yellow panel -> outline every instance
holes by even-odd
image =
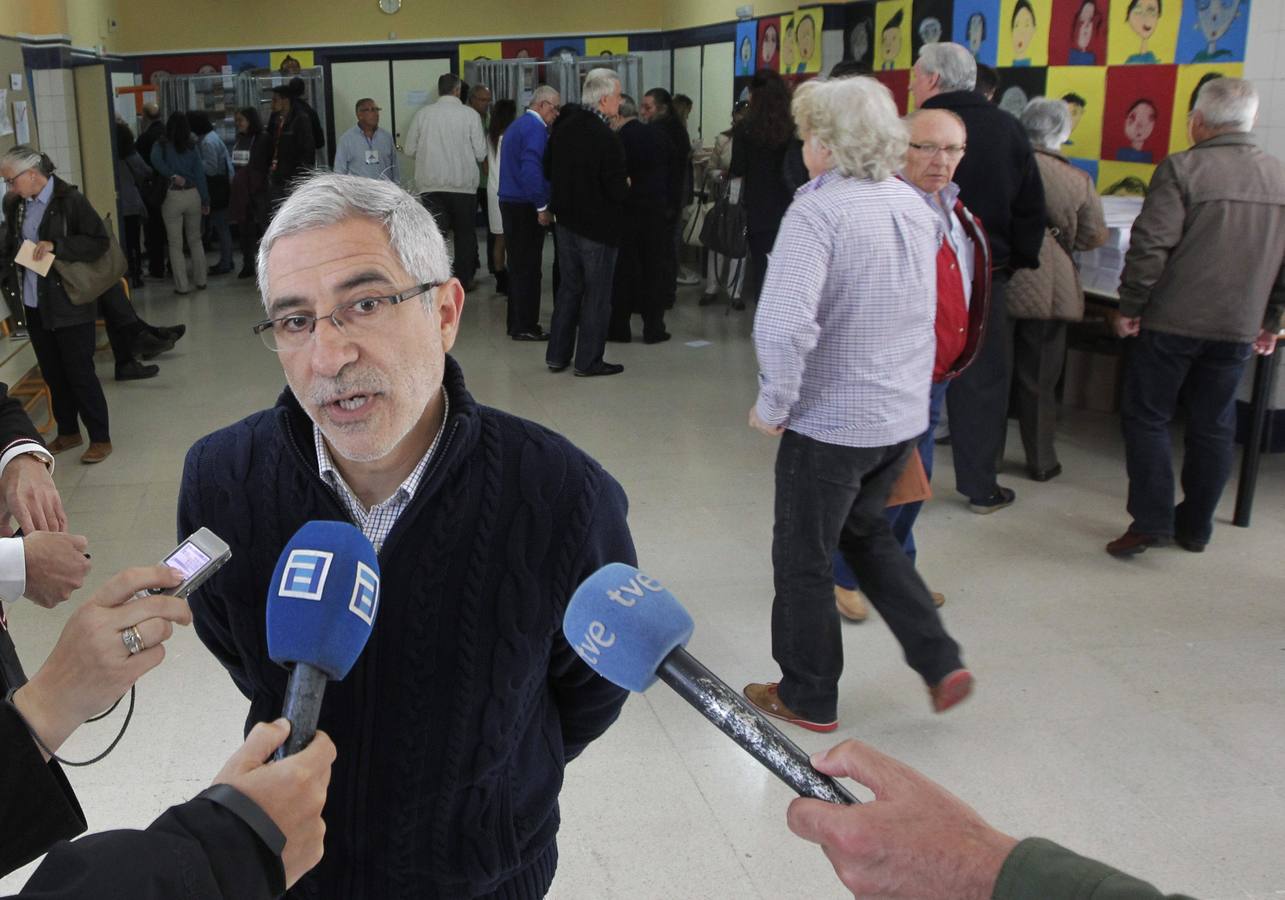
[[[1169,152],[1174,153],[1188,149],[1191,145],[1187,135],[1187,118],[1189,110],[1194,103],[1193,95],[1202,78],[1211,73],[1216,73],[1226,77],[1243,77],[1243,65],[1238,63],[1224,63],[1222,64],[1202,64],[1178,66],[1170,137]]]
[[[795,14],[794,21],[795,28],[794,39],[796,58],[795,73],[820,73],[822,66],[822,52],[821,41],[823,18],[823,10],[818,7],[801,10]]]
[[[627,36],[591,38],[586,39],[586,56],[615,55],[626,55],[629,51],[629,41]]]
[[[498,42],[484,42],[480,43],[463,43],[459,45],[458,64],[457,75],[463,76],[465,62],[480,60],[498,60],[503,58],[502,45]]]
[[[1049,32],[1052,0],[1022,0],[1022,9],[1018,10],[1019,0],[1003,0],[1000,12],[1000,33],[997,56],[998,66],[1045,66],[1048,62]]]
[[[1107,61],[1109,65],[1173,63],[1180,19],[1185,3],[1164,3],[1160,0],[1138,0],[1131,12],[1130,5],[1134,0],[1111,0],[1109,17]]]
[[[275,51],[270,54],[270,68],[275,71],[279,69],[288,55],[298,62],[301,68],[312,68],[315,64],[313,50],[289,50],[287,51]]]
[[[1101,140],[1103,132],[1106,72],[1105,67],[1069,66],[1049,68],[1046,92],[1047,97],[1067,99],[1068,93],[1084,100],[1083,110],[1079,113],[1072,107],[1072,117],[1075,124],[1068,143],[1061,148],[1067,156],[1084,159],[1098,159],[1101,154]],[[1073,107],[1078,105],[1073,98],[1069,101]]]
[[[877,68],[882,71],[911,68],[912,64],[910,31],[911,25],[911,0],[880,0],[876,7],[876,17],[875,28],[878,39],[878,61]],[[900,18],[894,26],[894,21],[899,14]]]
[[[1148,185],[1157,166],[1144,163],[1133,163],[1104,160],[1100,163],[1097,186],[1099,193],[1139,194],[1128,184],[1128,180],[1135,179],[1143,184]]]

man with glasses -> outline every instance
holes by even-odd
[[[525,113],[517,118],[505,132],[501,150],[499,198],[509,271],[507,332],[514,341],[548,341],[548,334],[539,324],[543,249],[546,230],[553,220],[548,210],[551,188],[542,166],[550,127],[560,112],[560,94],[547,84],[535,88]]]
[[[930,393],[928,426],[916,446],[927,478],[931,480],[934,458],[934,432],[940,419],[949,384],[969,366],[979,350],[988,308],[991,281],[989,244],[982,225],[959,200],[959,187],[951,180],[966,152],[967,132],[962,120],[949,110],[921,109],[906,118],[910,141],[900,178],[914,187],[941,222],[943,234],[936,258],[937,305],[935,319],[936,345]],[[866,599],[842,554],[834,553],[836,603],[842,615],[854,621],[864,621],[868,616]],[[894,536],[912,562],[918,554],[912,528],[922,507],[922,500],[888,507],[884,509]],[[942,606],[945,598],[941,592],[930,592],[935,606]]]
[[[561,634],[562,614],[575,586],[608,561],[635,561],[622,488],[598,464],[554,432],[475,402],[451,351],[465,298],[432,217],[409,193],[386,181],[322,173],[299,185],[263,237],[257,269],[267,315],[254,329],[280,360],[288,385],[275,406],[198,441],[187,456],[180,498],[180,530],[209,526],[232,546],[232,560],[190,599],[197,632],[251,701],[247,722],[276,717],[284,700],[287,672],[266,658],[265,599],[277,556],[291,535],[309,519],[344,519],[359,526],[379,552],[384,603],[368,646],[347,679],[328,688],[320,724],[339,748],[327,808],[326,856],[303,890],[313,898],[460,896],[543,897],[552,881],[557,859],[558,797],[566,765],[614,721],[626,695],[581,663]]]
[[[1038,267],[1039,251],[1045,233],[1044,189],[1028,138],[1019,121],[974,91],[978,64],[965,47],[951,43],[925,44],[912,71],[910,88],[918,108],[951,110],[961,118],[969,136],[968,149],[953,177],[959,188],[959,198],[984,224],[991,244],[993,276],[991,302],[985,329],[987,337],[971,366],[952,386],[947,399],[957,490],[968,498],[971,511],[988,515],[1014,503],[1014,490],[998,485],[997,474],[1005,443],[1011,372],[1011,352],[1005,298],[1008,281],[1013,269]]]
[[[381,109],[373,98],[363,98],[356,103],[357,124],[343,134],[338,140],[333,169],[336,173],[357,175],[400,183],[400,171],[394,142],[390,133],[379,127]]]

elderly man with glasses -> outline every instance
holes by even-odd
[[[373,98],[364,98],[356,102],[357,124],[340,136],[337,144],[333,170],[337,173],[385,179],[396,183],[400,183],[400,170],[393,138],[389,132],[379,127],[381,109]]]
[[[378,551],[385,602],[366,650],[346,679],[328,688],[320,723],[339,748],[328,805],[325,859],[307,879],[309,897],[477,896],[544,897],[557,864],[558,797],[566,765],[615,720],[626,694],[589,670],[561,635],[562,614],[575,586],[607,562],[635,560],[622,488],[594,461],[552,431],[477,403],[467,391],[460,365],[448,355],[457,337],[464,297],[430,213],[399,187],[384,181],[325,173],[301,184],[271,223],[260,248],[257,276],[268,317],[254,329],[280,360],[288,386],[274,407],[201,439],[187,455],[178,513],[183,533],[208,525],[231,545],[232,560],[191,598],[197,632],[250,700],[248,723],[278,715],[288,674],[266,658],[265,598],[277,556],[291,535],[309,519],[341,519],[359,526]]]

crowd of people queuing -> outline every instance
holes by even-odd
[[[450,74],[410,124],[404,152],[415,158],[414,196],[398,186],[397,149],[368,97],[336,144],[334,174],[308,174],[325,135],[294,81],[278,87],[266,128],[253,108],[241,109],[230,154],[204,115],[150,111],[137,142],[123,124],[117,135],[129,283],[164,277],[164,245],[179,295],[235,267],[229,222],[240,230],[243,277],[257,276],[268,317],[254,329],[277,354],[290,387],[275,408],[204,437],[187,456],[179,506],[184,531],[207,525],[234,543],[234,561],[186,604],[162,596],[126,603],[139,589],[174,587],[175,575],[160,568],[121,573],[76,614],[35,679],[4,666],[6,780],[50,813],[0,860],[9,869],[85,828],[55,751],[81,722],[162,660],[155,648],[188,621],[251,701],[248,728],[280,710],[286,675],[263,660],[264,622],[241,594],[269,577],[279,540],[307,520],[343,510],[380,549],[416,534],[457,552],[384,555],[384,584],[408,601],[383,611],[361,675],[332,687],[317,742],[285,764],[262,765],[287,728],[259,723],[211,789],[141,831],[61,844],[31,882],[48,897],[99,889],[120,847],[164,848],[99,896],[162,896],[181,880],[190,896],[275,896],[302,877],[309,896],[544,895],[556,870],[557,797],[567,764],[615,721],[625,693],[592,674],[557,628],[568,590],[604,563],[635,561],[620,484],[562,437],[475,402],[452,356],[465,294],[478,279],[478,205],[487,217],[487,263],[508,303],[508,336],[544,345],[547,368],[592,377],[623,371],[604,357],[607,341],[629,341],[635,313],[649,345],[669,340],[664,314],[677,298],[684,211],[692,202],[692,150],[681,97],[657,87],[635,100],[612,69],[590,70],[573,105],[543,84],[522,109]],[[760,72],[709,160],[746,208],[747,272],[728,302],[756,304],[753,339],[761,374],[748,425],[777,439],[772,650],[781,677],[745,686],[745,697],[766,715],[819,733],[837,729],[843,617],[865,619],[867,599],[887,622],[939,714],[966,700],[975,683],[937,609],[946,601],[916,573],[913,529],[932,470],[936,421],[949,414],[957,489],[977,514],[1012,506],[1017,493],[996,480],[1013,396],[1031,479],[1057,478],[1054,391],[1065,355],[1066,323],[1082,318],[1085,304],[1072,256],[1107,239],[1093,184],[1059,152],[1072,127],[1064,101],[1036,98],[1015,118],[977,92],[977,64],[962,46],[929,43],[911,71],[916,111],[903,119],[886,87],[850,67],[792,90],[775,72]],[[1194,147],[1162,162],[1135,228],[1112,329],[1127,342],[1123,415],[1132,524],[1106,551],[1122,558],[1170,543],[1203,552],[1230,468],[1232,398],[1247,360],[1273,351],[1285,304],[1285,168],[1249,140],[1259,101],[1249,82],[1226,76],[1203,85],[1187,123]],[[842,808],[800,799],[789,807],[789,828],[822,847],[853,894],[931,898],[1091,896],[1159,898],[1154,888],[1045,840],[1009,838],[921,774],[850,741],[812,760],[819,771],[868,784],[880,803]],[[0,389],[0,495],[27,533],[67,529],[47,465],[89,429],[89,463],[111,452],[106,407],[92,364],[95,306],[108,316],[119,371],[178,339],[139,320],[118,288],[91,304],[74,303],[59,276],[6,265],[5,290],[20,303],[52,398],[59,437],[46,448]],[[110,243],[102,220],[41,154],[22,146],[3,155],[7,260],[23,239],[69,263],[96,260]],[[64,535],[47,566],[27,570],[28,596],[53,606],[81,584],[89,565],[77,540]],[[1182,397],[1187,407],[1183,501],[1175,506],[1167,431]],[[554,302],[548,331],[539,323],[544,237],[555,239]],[[1260,264],[1212,271],[1200,257],[1253,242]],[[205,260],[205,218],[220,258]],[[430,723],[453,721],[450,741]],[[239,852],[257,865],[228,867]],[[391,826],[390,841],[363,839]]]

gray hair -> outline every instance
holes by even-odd
[[[555,103],[560,99],[560,95],[557,89],[547,84],[542,84],[535,88],[527,108],[532,108],[542,101],[549,101]]]
[[[27,145],[19,144],[8,149],[0,159],[0,168],[6,168],[12,171],[15,176],[30,169],[37,169],[43,172],[42,163],[45,158],[42,153]]]
[[[611,69],[605,68],[597,68],[589,71],[585,78],[581,92],[581,104],[592,109],[596,109],[600,100],[611,95],[617,86],[622,84],[618,73]]]
[[[1259,97],[1252,83],[1245,79],[1229,77],[1222,77],[1207,82],[1199,89],[1194,110],[1200,112],[1207,128],[1243,132],[1249,132],[1253,128],[1259,106]]]
[[[1070,114],[1066,101],[1043,97],[1035,97],[1026,104],[1019,117],[1020,121],[1033,144],[1045,150],[1058,151],[1069,137],[1072,129]]]
[[[829,80],[813,80],[800,85],[795,91],[791,110],[800,133],[807,139],[816,139],[830,150],[836,169],[843,174],[878,181],[886,179],[901,167],[908,145],[908,129],[900,119],[891,91],[873,78],[858,77]]]
[[[275,243],[285,237],[326,227],[350,218],[365,218],[380,224],[388,234],[391,249],[416,284],[447,281],[451,276],[451,267],[444,241],[433,217],[416,198],[396,184],[386,180],[325,172],[297,181],[293,192],[276,213],[262,238],[257,261],[258,284],[264,305],[268,306],[269,257]],[[430,293],[423,295],[426,303],[430,302]]]
[[[938,86],[941,92],[964,91],[972,91],[976,85],[977,69],[976,60],[966,48],[958,43],[938,43],[926,44],[920,49],[919,64],[924,75],[937,75],[939,79]]]
[[[638,115],[638,108],[636,100],[630,95],[622,93],[620,106],[618,115],[622,118],[636,118]]]

